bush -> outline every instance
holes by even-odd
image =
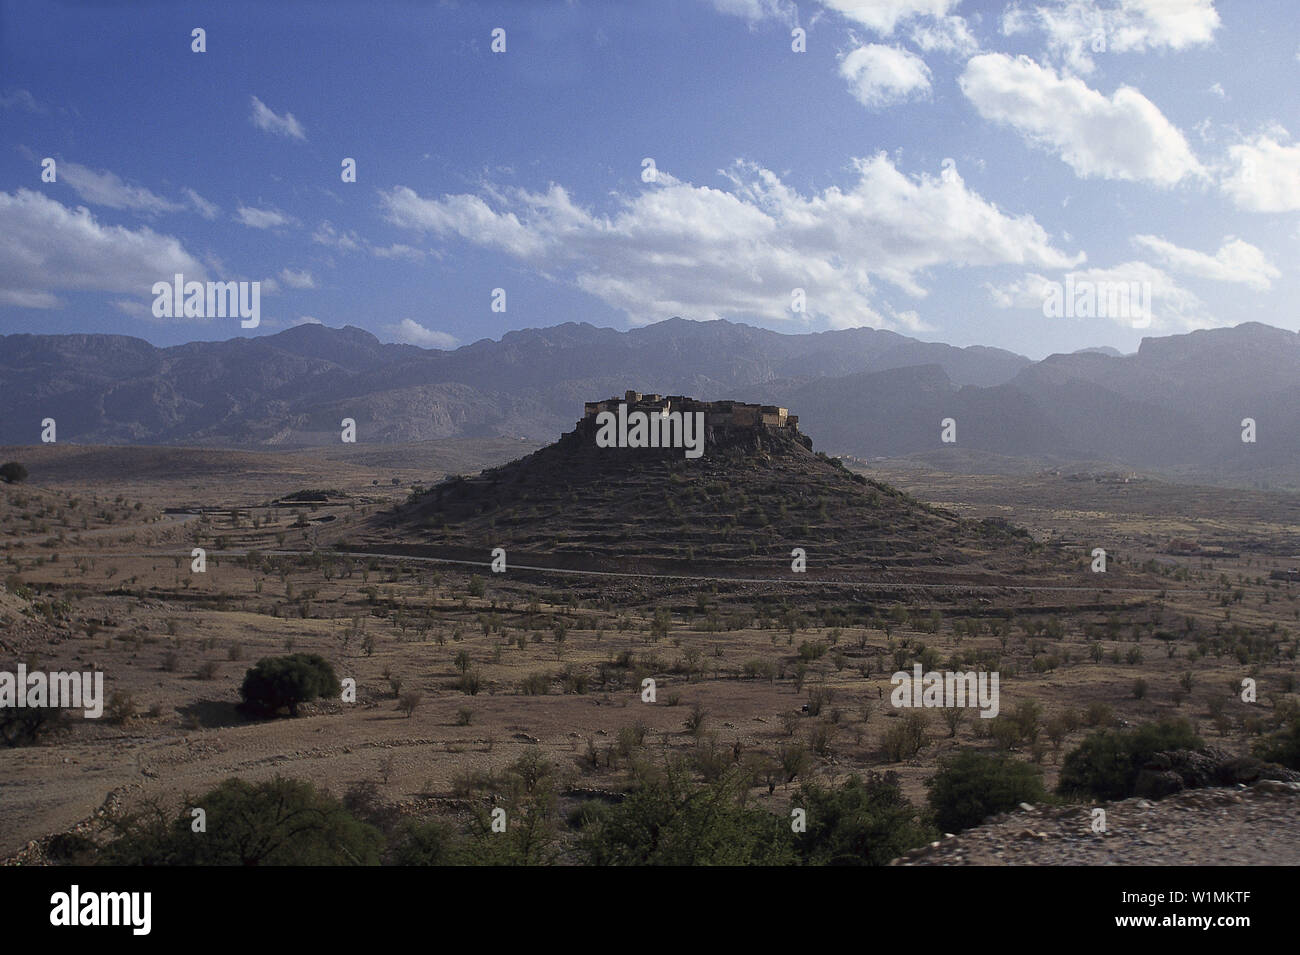
[[[378,865],[384,838],[377,829],[356,819],[338,801],[305,782],[280,778],[257,784],[231,777],[200,798],[187,800],[174,816],[156,805],[134,812],[114,814],[108,821],[116,837],[104,848],[99,861],[111,865]],[[206,815],[206,832],[193,833],[190,807],[202,807]]]
[[[210,681],[216,679],[220,669],[219,662],[209,660],[202,663],[198,668],[196,672],[196,678],[202,681]]]
[[[887,759],[892,762],[900,762],[912,758],[928,744],[925,714],[919,711],[910,711],[898,720],[885,731],[882,741],[882,745]]]
[[[795,841],[788,820],[761,809],[745,808],[743,801],[748,782],[734,771],[711,785],[692,785],[684,768],[671,766],[661,775],[645,779],[620,803],[610,807],[585,824],[578,842],[579,854],[588,865],[788,865],[796,862]]]
[[[48,707],[19,707],[7,706],[0,708],[0,742],[9,747],[35,745],[44,738],[66,728],[63,709]]]
[[[520,692],[524,695],[548,695],[553,678],[546,672],[535,672],[520,680]]]
[[[916,808],[903,796],[896,773],[871,773],[864,780],[855,774],[838,788],[824,789],[814,784],[804,785],[792,803],[806,810],[807,831],[795,838],[796,850],[806,865],[885,865],[908,850],[931,841],[937,834],[919,818]]]
[[[444,823],[434,821],[421,823],[409,820],[401,829],[391,856],[393,864],[404,866],[443,866],[457,864],[459,847],[452,827]]]
[[[11,461],[0,465],[0,479],[5,483],[19,483],[25,480],[28,476],[28,471],[25,466],[18,462]]]
[[[128,691],[118,690],[112,693],[108,701],[105,714],[106,721],[112,725],[123,725],[129,722],[138,715],[138,705],[132,693]]]
[[[1279,763],[1292,769],[1300,769],[1300,717],[1293,717],[1287,726],[1273,735],[1257,741],[1254,747],[1255,756],[1265,761]]]
[[[954,756],[941,762],[937,774],[927,781],[928,801],[939,827],[946,832],[956,832],[978,825],[989,816],[1012,809],[1022,802],[1035,803],[1042,801],[1046,796],[1040,771],[1031,765],[1003,754],[987,754],[972,750],[962,750]]]
[[[1090,734],[1078,747],[1067,754],[1063,762],[1058,787],[1058,793],[1110,800],[1124,799],[1134,794],[1138,773],[1153,754],[1164,751],[1186,749],[1200,749],[1204,744],[1185,719],[1171,719],[1124,731],[1103,730]]]
[[[282,657],[264,658],[248,671],[239,691],[246,707],[271,715],[286,706],[291,717],[297,716],[299,704],[318,698],[339,695],[341,687],[332,667],[323,657],[315,654],[298,653]]]

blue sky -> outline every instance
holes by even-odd
[[[363,326],[383,339],[444,348],[573,319],[622,329],[672,317],[725,318],[789,332],[869,325],[933,340],[1002,346],[1034,357],[1101,344],[1132,351],[1143,337],[1255,320],[1297,330],[1295,269],[1300,244],[1299,31],[1287,0],[1030,0],[1013,4],[960,0],[684,0],[649,3],[0,3],[0,333],[114,332],[163,344],[273,333],[304,321]],[[262,282],[261,327],[244,331],[233,318],[155,319],[151,285],[180,271],[193,280]],[[1151,291],[1149,315],[1044,317],[1046,289],[1071,283],[1138,283]],[[357,160],[357,182],[340,180],[343,158]],[[206,52],[191,50],[194,27],[206,30]],[[41,161],[54,158],[57,180],[43,183]],[[491,51],[493,29],[505,29],[505,52]],[[505,289],[505,312],[491,310],[495,288]],[[793,311],[793,289],[803,289],[805,310]]]

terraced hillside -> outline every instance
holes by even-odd
[[[520,459],[471,477],[457,477],[412,495],[405,504],[376,517],[354,543],[366,546],[415,546],[484,557],[494,547],[549,559],[548,566],[700,568],[723,574],[790,572],[793,548],[806,548],[809,576],[834,576],[847,572],[965,568],[973,573],[1025,571],[1031,546],[1023,531],[993,522],[965,519],[914,499],[887,484],[847,471],[839,461],[813,451],[807,438],[793,430],[761,427],[712,430],[703,457],[688,460],[681,450],[598,448],[590,418],[556,442]]]

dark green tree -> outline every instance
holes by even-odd
[[[864,779],[854,774],[839,788],[824,788],[815,784],[804,784],[792,803],[806,812],[806,832],[795,836],[795,846],[804,863],[811,865],[885,865],[908,850],[932,841],[937,834],[920,816],[917,809],[903,794],[896,773],[871,773]]]
[[[253,668],[248,670],[240,689],[241,698],[248,707],[271,715],[286,706],[291,716],[296,716],[299,704],[321,697],[335,696],[340,693],[341,687],[332,667],[324,658],[316,654],[298,653],[287,656],[262,658]]]
[[[278,777],[270,781],[255,784],[235,778],[228,779],[199,799],[187,798],[178,814],[170,815],[156,803],[108,818],[114,837],[101,852],[100,863],[111,865],[292,865],[378,865],[385,840],[377,829],[356,819],[337,800],[306,782]],[[196,831],[195,809],[203,810],[203,831]]]
[[[18,462],[11,461],[0,465],[0,479],[5,483],[18,483],[24,481],[28,476],[28,471],[25,466]]]
[[[986,817],[1013,809],[1022,802],[1037,803],[1046,798],[1041,773],[1036,767],[1003,753],[989,754],[973,750],[964,750],[942,762],[936,775],[927,781],[928,801],[940,830],[954,833],[980,824]]]

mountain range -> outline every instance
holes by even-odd
[[[9,412],[0,421],[0,444],[37,444],[43,418],[55,418],[60,443],[292,447],[339,442],[342,418],[355,419],[358,443],[392,443],[456,437],[504,437],[547,443],[573,427],[585,402],[633,389],[714,400],[728,398],[788,406],[819,450],[869,459],[924,453],[931,464],[958,450],[1066,462],[1089,461],[1208,479],[1300,484],[1300,334],[1257,323],[1144,339],[1134,355],[1093,348],[1034,361],[1003,349],[924,342],[892,332],[864,328],[787,335],[727,321],[697,322],[677,318],[624,332],[579,322],[516,331],[446,352],[383,342],[363,329],[306,324],[272,335],[158,348],[139,338],[111,335],[0,335],[0,382]],[[955,420],[956,443],[940,442],[941,420]],[[1255,442],[1241,440],[1245,418],[1255,420]]]

